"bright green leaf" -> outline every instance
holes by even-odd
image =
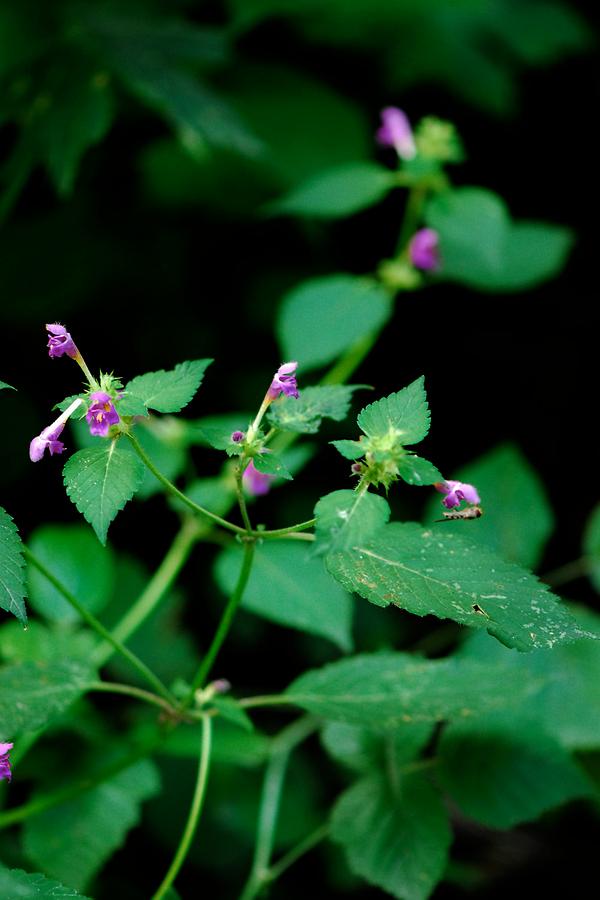
[[[149,414],[146,404],[139,398],[127,392],[123,392],[116,404],[116,409],[121,417],[128,416],[138,416],[147,417]]]
[[[101,546],[90,529],[82,525],[44,525],[34,531],[29,544],[31,551],[90,612],[98,613],[108,601],[112,593],[115,576],[113,555],[110,549]],[[64,599],[62,595],[32,564],[27,571],[30,601],[37,612],[54,622],[70,623],[82,621],[79,613]]]
[[[324,365],[332,361],[358,341],[379,330],[389,319],[391,312],[391,299],[387,291],[371,278],[342,274],[337,274],[308,280],[293,288],[283,299],[277,322],[277,332],[284,359],[297,359],[303,371]]]
[[[67,494],[78,509],[94,529],[101,543],[106,544],[108,527],[118,513],[132,497],[140,486],[144,477],[145,467],[136,455],[117,438],[113,440],[100,440],[99,446],[79,451],[72,456],[65,465],[63,475]]]
[[[507,645],[524,651],[573,641],[589,635],[579,627],[566,607],[534,576],[512,563],[507,563],[486,548],[445,529],[446,524],[426,530],[415,523],[393,523],[382,528],[367,541],[347,551],[331,554],[327,559],[328,569],[344,586],[382,607],[392,603],[417,615],[433,615],[475,628],[484,628]]]
[[[141,803],[159,792],[159,781],[156,767],[148,760],[142,760],[97,786],[74,798],[28,819],[24,829],[24,846],[27,856],[49,875],[82,890],[117,848],[121,847],[129,830],[139,823]]]
[[[339,421],[343,420],[348,414],[353,392],[361,386],[355,385],[325,385],[305,388],[301,391],[298,399],[290,397],[283,397],[269,407],[268,416],[271,424],[283,430],[299,433],[317,433],[324,417]]]
[[[36,730],[63,712],[82,694],[93,679],[93,674],[88,666],[80,662],[62,660],[49,663],[26,662],[0,668],[0,719],[1,739]]]
[[[75,889],[64,886],[40,873],[28,873],[19,869],[10,870],[0,865],[0,895],[8,900],[41,900],[45,898],[78,898],[82,900],[88,900]]]
[[[283,461],[277,454],[269,451],[256,456],[253,459],[254,466],[259,473],[270,475],[289,480],[293,478]]]
[[[338,440],[330,442],[345,459],[356,460],[365,454],[365,446],[358,441],[346,440]]]
[[[380,527],[388,522],[391,513],[387,500],[373,493],[348,490],[339,490],[326,495],[317,502],[314,512],[316,519],[315,531],[317,540],[317,552],[324,554],[339,550],[348,550],[356,543],[366,539]]]
[[[414,485],[428,485],[443,481],[443,477],[437,468],[429,461],[415,454],[407,454],[398,461],[398,471],[401,478],[409,484]]]
[[[359,413],[357,421],[359,426],[368,437],[382,438],[393,432],[401,444],[413,444],[421,441],[427,435],[430,425],[430,414],[424,384],[424,377],[421,376],[405,388],[368,405]]]
[[[347,216],[378,203],[395,186],[396,180],[395,174],[381,166],[371,162],[358,162],[345,164],[313,176],[296,186],[289,193],[268,205],[269,212],[328,218],[335,218]]]
[[[547,680],[547,675],[524,681],[521,673],[507,664],[489,665],[468,660],[426,660],[402,653],[377,653],[358,655],[303,674],[287,688],[286,694],[291,702],[319,716],[337,721],[379,729],[394,729],[413,722],[430,722],[479,715],[504,706],[512,706],[539,690]]]
[[[16,390],[14,387],[2,381],[0,381],[0,390],[3,389],[9,389]]]
[[[444,731],[437,752],[440,762],[438,771],[442,783],[464,814],[492,828],[510,828],[520,823],[534,820],[544,812],[572,799],[592,793],[591,785],[566,750],[527,719],[503,714],[480,718],[475,721],[451,723]]]
[[[352,871],[401,900],[426,900],[443,874],[446,865],[451,836],[447,815],[438,793],[422,775],[405,775],[394,792],[384,775],[372,775],[354,784],[338,800],[332,813],[331,832],[332,839],[344,847],[348,863]]]
[[[345,652],[352,647],[351,631],[352,609],[351,598],[328,576],[321,559],[314,556],[311,550],[297,542],[271,541],[257,546],[250,578],[242,600],[242,607],[273,622],[324,637],[332,641]],[[214,576],[223,592],[230,595],[235,586],[242,562],[242,549],[233,545],[218,556]]]
[[[27,615],[25,605],[24,559],[22,553],[22,543],[15,525],[12,519],[4,509],[0,507],[0,608],[15,615],[24,625],[27,620]]]
[[[143,401],[146,407],[165,413],[171,413],[178,412],[191,401],[201,384],[206,370],[212,361],[211,359],[201,359],[177,364],[174,369],[168,371],[162,370],[145,374],[134,378],[126,386],[126,391]]]

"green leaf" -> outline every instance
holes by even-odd
[[[459,470],[452,478],[475,485],[481,498],[484,515],[477,523],[476,528],[469,532],[469,536],[512,561],[534,569],[540,561],[546,544],[554,528],[554,517],[542,483],[537,474],[516,445],[506,443],[498,446],[480,458]],[[440,517],[441,504],[439,497],[431,499],[427,512],[428,522]]]
[[[359,413],[357,421],[360,428],[369,438],[383,438],[392,433],[402,445],[419,443],[427,435],[430,425],[430,414],[424,384],[424,377],[422,376],[398,392],[389,395],[367,406]]]
[[[597,590],[600,591],[600,504],[594,508],[586,524],[583,539],[583,551],[585,556],[589,558],[590,564],[589,576],[592,583]]]
[[[289,193],[269,204],[267,208],[270,212],[327,218],[335,218],[347,216],[378,203],[398,183],[394,172],[372,162],[358,162],[345,164],[312,176],[292,189]]]
[[[212,705],[224,719],[241,728],[248,732],[251,732],[255,729],[252,721],[242,706],[234,699],[230,697],[216,696],[211,701]]]
[[[232,413],[205,417],[195,420],[182,420],[178,423],[183,429],[183,442],[192,445],[213,446],[208,439],[208,434],[212,438],[219,433],[222,437],[229,435],[236,430],[247,431],[249,424],[254,418],[253,413]]]
[[[38,900],[38,898],[65,898],[76,897],[82,900],[88,900],[76,890],[62,885],[40,873],[27,873],[19,868],[10,870],[0,865],[0,895],[8,900]]]
[[[112,553],[109,549],[101,546],[90,529],[82,525],[44,525],[34,531],[30,539],[30,550],[90,612],[97,613],[106,605],[112,593],[115,577],[114,561]],[[62,594],[31,564],[27,573],[31,606],[39,613],[54,622],[72,623],[81,621],[79,613],[64,599]]]
[[[3,389],[9,389],[16,390],[14,387],[2,381],[0,381],[0,390]]]
[[[272,451],[269,451],[258,455],[253,458],[255,468],[261,473],[274,476],[288,480],[291,480],[293,477],[280,457]]]
[[[490,665],[463,659],[427,660],[407,654],[390,652],[358,655],[303,674],[291,684],[285,692],[290,701],[316,715],[329,719],[372,728],[391,730],[412,722],[430,722],[479,715],[504,706],[512,706],[539,690],[547,680],[546,675],[524,681],[520,672],[507,664]]]
[[[358,441],[346,440],[337,440],[330,442],[345,459],[355,460],[364,455],[366,447]]]
[[[435,723],[427,722],[404,724],[392,731],[382,731],[375,729],[370,729],[342,722],[330,722],[325,723],[321,733],[322,742],[326,750],[332,758],[351,769],[362,774],[366,774],[375,769],[389,772],[390,766],[402,766],[414,760],[430,740],[435,731]]]
[[[62,412],[66,410],[71,405],[75,399],[81,399],[87,402],[88,396],[86,393],[82,393],[75,395],[70,395],[60,402],[54,405],[53,408],[61,411]],[[75,411],[74,416],[75,420],[79,416],[84,416],[87,410],[87,405],[82,405],[79,409]]]
[[[510,828],[520,823],[534,820],[544,812],[572,799],[592,794],[592,786],[567,751],[528,719],[501,714],[480,718],[473,722],[453,722],[444,730],[437,752],[440,762],[438,771],[442,784],[465,815],[493,828]]]
[[[269,541],[257,546],[252,570],[242,601],[242,607],[271,621],[329,639],[345,652],[352,648],[351,632],[352,606],[351,598],[327,575],[322,560],[312,555],[311,551],[298,543]],[[215,577],[222,591],[229,596],[236,584],[242,561],[242,548],[231,546],[221,553],[216,562]]]
[[[135,377],[126,386],[126,391],[143,401],[146,407],[165,413],[171,413],[178,412],[191,401],[202,382],[205,371],[212,361],[211,359],[201,359],[177,364],[174,369],[169,371],[161,370]]]
[[[384,775],[372,775],[359,781],[342,794],[334,807],[331,823],[331,837],[344,848],[348,863],[352,871],[401,900],[426,900],[443,874],[446,865],[451,836],[447,815],[438,793],[422,775],[408,775],[402,778],[394,792]]]
[[[88,662],[97,644],[97,637],[89,630],[73,631],[46,625],[36,620],[30,621],[25,635],[20,624],[13,620],[0,627],[0,657],[5,663],[62,661],[67,660]],[[129,675],[132,669],[128,669]]]
[[[62,713],[84,692],[93,678],[93,673],[88,666],[80,662],[63,660],[47,663],[26,662],[0,668],[0,739],[26,732],[34,731]]]
[[[447,279],[460,282],[481,290],[502,291],[522,290],[554,276],[563,266],[573,241],[571,232],[564,228],[544,223],[512,222],[504,201],[492,192],[478,188],[465,187],[439,194],[431,200],[426,209],[426,223],[439,233],[442,261],[440,275]]]
[[[149,414],[148,409],[144,402],[140,398],[126,392],[124,392],[116,403],[116,409],[121,417],[128,416],[138,416],[147,417]]]
[[[201,435],[205,442],[215,449],[226,451],[228,456],[239,455],[242,451],[240,444],[233,441],[232,438],[233,431],[220,425],[210,426],[212,425],[206,425],[199,428]]]
[[[345,419],[349,410],[353,392],[363,386],[355,385],[327,385],[303,388],[298,399],[290,397],[283,397],[269,407],[268,417],[271,423],[280,429],[297,433],[316,433],[319,429],[323,418],[329,418],[338,421]]]
[[[82,890],[115,851],[122,845],[129,830],[139,823],[141,803],[159,792],[159,781],[156,767],[148,760],[142,760],[79,796],[28,819],[25,825],[23,842],[26,855],[49,875]]]
[[[332,361],[357,342],[383,327],[391,315],[391,299],[387,291],[371,278],[342,274],[337,274],[304,281],[289,292],[283,299],[277,322],[277,333],[283,357],[287,359],[297,359],[303,371],[324,365]]]
[[[118,438],[113,440],[102,440],[100,446],[78,451],[66,463],[63,472],[65,486],[68,495],[79,511],[93,527],[101,543],[106,544],[108,527],[118,513],[141,485],[146,467]]]
[[[314,511],[316,522],[315,530],[317,542],[316,548],[319,553],[325,554],[333,551],[350,549],[355,543],[368,539],[371,534],[388,521],[391,513],[388,503],[385,499],[368,491],[363,493],[350,490],[339,490],[326,495],[317,502]]]
[[[0,507],[0,608],[15,615],[24,625],[27,620],[27,615],[25,605],[24,561],[22,553],[22,543],[15,525],[11,517],[4,509]]]
[[[393,523],[382,528],[367,541],[355,546],[351,550],[330,554],[327,559],[328,569],[346,589],[354,591],[379,606],[395,605],[421,616],[430,614],[477,628],[484,628],[505,644],[524,651],[573,641],[590,635],[580,628],[566,607],[560,603],[536,577],[512,563],[507,563],[486,548],[445,529],[446,523],[432,529],[423,529],[415,523]]]
[[[429,461],[415,454],[407,454],[398,461],[398,471],[401,478],[410,485],[428,485],[443,481],[443,477],[437,468]]]

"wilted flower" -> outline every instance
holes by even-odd
[[[386,107],[381,112],[381,119],[382,123],[376,134],[376,139],[381,146],[393,147],[401,159],[410,160],[416,155],[416,148],[410,123],[405,113],[397,107]]]
[[[479,504],[481,501],[478,493],[476,489],[473,485],[453,480],[448,480],[440,483],[435,483],[434,486],[437,490],[446,495],[442,501],[442,504],[449,509],[459,506],[463,500],[470,504]]]
[[[46,324],[46,329],[49,333],[48,348],[50,358],[60,357],[66,354],[72,358],[78,357],[78,350],[70,334],[65,327],[57,323],[53,324]]]
[[[40,434],[32,439],[29,450],[29,455],[32,462],[40,461],[48,448],[50,455],[63,453],[64,448],[64,444],[58,439],[62,432],[65,424],[68,419],[78,407],[82,405],[83,401],[81,398],[77,398],[69,406],[51,425],[42,430]]]
[[[281,365],[275,374],[268,391],[268,395],[271,400],[277,399],[282,392],[285,396],[293,397],[297,399],[299,396],[295,374],[298,364],[297,362],[293,361]]]
[[[119,416],[114,406],[110,395],[103,391],[95,391],[90,396],[92,403],[89,407],[86,415],[86,419],[90,428],[90,433],[94,436],[106,437],[110,426],[119,423]]]
[[[243,474],[243,483],[246,490],[250,495],[259,496],[267,494],[269,492],[274,476],[262,473],[258,471],[251,459]]]
[[[11,777],[12,777],[10,761],[8,756],[9,752],[13,747],[13,743],[0,743],[0,781],[5,780],[11,781]]]
[[[430,228],[424,228],[419,230],[414,234],[409,243],[409,254],[412,264],[417,268],[425,271],[429,271],[437,269],[440,263],[439,244],[439,237],[437,232]]]

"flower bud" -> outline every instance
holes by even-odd
[[[381,146],[393,147],[400,158],[406,160],[414,158],[417,152],[410,123],[405,113],[397,107],[386,107],[381,112],[381,125],[376,134],[376,139]]]

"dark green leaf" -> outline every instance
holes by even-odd
[[[384,498],[369,492],[358,492],[350,490],[339,490],[326,495],[319,500],[315,507],[317,548],[317,552],[324,554],[338,550],[348,550],[356,543],[366,539],[381,526],[387,523],[391,513],[388,503]]]
[[[414,485],[429,485],[434,483],[443,481],[443,477],[437,468],[429,461],[414,454],[407,454],[398,461],[398,471],[401,478],[409,484]]]
[[[341,649],[347,651],[352,647],[351,631],[352,605],[350,597],[328,576],[321,559],[314,556],[309,549],[297,542],[269,541],[257,546],[251,575],[241,603],[244,608],[274,622],[324,637],[332,641]],[[215,577],[223,592],[229,595],[235,586],[242,562],[242,549],[233,545],[218,557],[215,569]]]
[[[592,512],[586,525],[583,540],[583,551],[585,555],[589,560],[589,576],[596,589],[600,592],[600,504]]]
[[[284,359],[298,359],[300,368],[304,371],[320,366],[332,361],[358,341],[379,330],[387,321],[391,313],[391,297],[374,279],[344,274],[337,274],[306,281],[295,287],[283,299],[277,322],[277,332]]]
[[[7,869],[0,865],[0,895],[8,900],[41,900],[41,898],[80,898],[80,900],[88,900],[76,890],[62,885],[55,881],[47,878],[42,873],[28,873],[19,869]]]
[[[97,637],[89,630],[73,631],[54,626],[48,626],[37,620],[30,621],[25,635],[19,623],[13,620],[5,623],[0,629],[0,658],[6,663],[63,661],[67,660],[88,662],[97,643]],[[128,674],[132,673],[129,667]]]
[[[255,469],[263,474],[271,475],[288,480],[294,478],[288,470],[283,461],[279,456],[271,451],[268,451],[253,458],[254,465]]]
[[[113,440],[101,440],[99,446],[79,451],[70,458],[65,465],[63,475],[67,494],[78,509],[94,529],[101,543],[105,545],[109,525],[118,513],[141,485],[146,469],[137,456],[117,438]]]
[[[174,369],[169,371],[161,370],[138,376],[130,381],[126,387],[126,391],[143,401],[146,407],[165,413],[171,413],[178,412],[191,401],[201,384],[206,370],[212,361],[211,359],[201,359],[177,364]]]
[[[320,733],[325,748],[332,758],[353,770],[365,775],[373,770],[390,771],[390,767],[402,766],[414,760],[431,738],[435,730],[435,723],[425,722],[405,724],[392,731],[380,731],[340,722],[327,722]]]
[[[332,554],[327,558],[328,569],[344,586],[380,606],[394,604],[419,616],[431,614],[477,628],[484,628],[508,646],[523,650],[551,647],[560,643],[567,643],[589,635],[579,627],[567,609],[532,575],[514,564],[505,562],[486,548],[445,529],[447,523],[427,530],[414,523],[395,523],[385,526],[373,535],[370,540],[345,551]]]
[[[395,186],[396,178],[394,173],[372,162],[348,163],[315,175],[295,187],[288,193],[268,206],[269,211],[287,214],[328,218],[336,218],[350,215],[377,203]]]
[[[65,660],[48,663],[25,662],[0,668],[0,727],[3,738],[12,737],[23,732],[30,732],[42,727],[50,720],[60,715],[82,694],[93,679],[93,672],[84,663]]]
[[[27,620],[27,615],[25,605],[24,559],[22,553],[22,543],[15,525],[12,519],[4,509],[0,507],[0,608],[15,615],[24,625]]]
[[[299,433],[317,433],[324,417],[339,421],[343,420],[348,414],[353,392],[362,386],[356,385],[327,385],[303,388],[298,399],[290,397],[283,397],[269,407],[268,415],[270,423],[283,430]]]

